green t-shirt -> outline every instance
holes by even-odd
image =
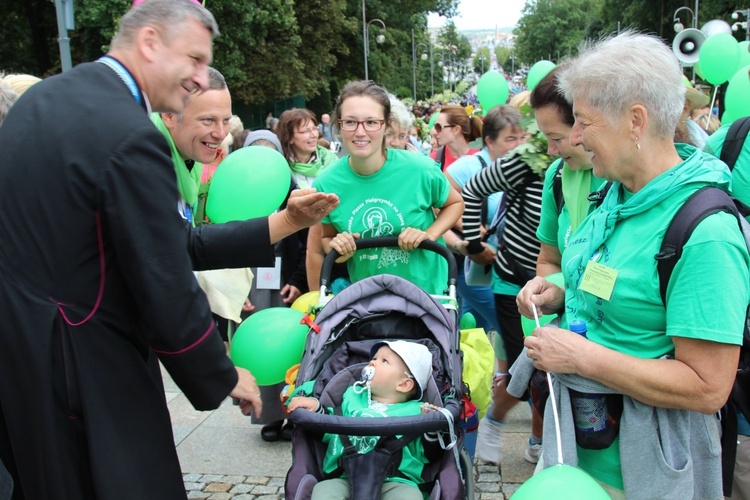
[[[750,139],[746,139],[745,142],[735,163],[735,167],[732,171],[732,195],[747,205],[750,205]],[[712,134],[708,139],[703,150],[719,159],[725,139],[731,124],[728,124],[721,127]]]
[[[444,205],[449,195],[450,185],[436,163],[427,157],[404,150],[389,150],[385,164],[378,172],[367,176],[356,174],[349,165],[349,155],[343,158],[320,173],[313,185],[321,192],[338,194],[341,204],[323,219],[322,223],[333,225],[338,232],[360,233],[361,238],[396,236],[407,226],[425,231],[435,220],[433,209]],[[443,258],[433,252],[423,250],[405,251],[398,248],[376,248],[358,251],[348,262],[348,269],[352,283],[377,274],[394,274],[410,281],[431,294],[442,294],[447,286],[447,264]],[[444,243],[441,237],[437,243]]]
[[[750,257],[734,216],[723,212],[709,216],[696,227],[673,271],[666,293],[668,308],[664,307],[659,292],[659,283],[654,256],[659,250],[664,232],[678,209],[691,194],[704,185],[728,186],[729,174],[717,167],[716,161],[692,148],[686,152],[690,158],[651,181],[636,194],[630,194],[618,183],[614,184],[601,206],[585,219],[563,253],[562,265],[566,286],[566,305],[565,324],[574,319],[587,321],[588,339],[609,348],[638,358],[655,359],[675,352],[671,336],[699,339],[737,345],[741,344],[747,304],[750,300]],[[600,452],[587,450],[581,467],[597,479],[622,488],[619,453],[611,448]],[[610,300],[605,300],[578,289],[584,270],[591,260],[618,272]]]
[[[560,214],[558,214],[553,188],[554,179],[558,169],[554,163],[546,172],[542,197],[542,205],[540,222],[536,233],[537,237],[541,242],[552,246],[556,246],[562,254],[567,245],[571,234],[570,214],[567,203],[563,204]],[[592,192],[598,190],[606,181],[591,175],[590,188],[587,193],[581,193],[581,196],[587,195]]]
[[[343,416],[368,418],[409,416],[421,414],[422,401],[412,400],[401,403],[392,404],[376,403],[369,405],[368,396],[368,391],[364,390],[358,393],[353,387],[348,387],[344,393],[341,408]],[[424,466],[427,462],[421,438],[414,440],[403,448],[402,459],[398,470],[406,477],[387,477],[385,481],[396,481],[416,486],[423,482],[421,475]],[[330,473],[338,468],[338,461],[344,450],[340,437],[334,434],[325,434],[323,440],[328,445],[323,464],[323,469],[326,474]],[[363,454],[372,450],[381,436],[349,436],[352,445],[357,448],[358,452]]]

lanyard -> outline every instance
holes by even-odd
[[[121,79],[126,85],[130,91],[137,103],[142,105],[143,101],[142,94],[130,72],[117,60],[110,56],[103,56],[96,61],[102,63],[111,68]]]

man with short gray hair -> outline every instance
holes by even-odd
[[[250,372],[232,365],[213,323],[205,295],[200,291],[192,269],[246,267],[273,260],[273,243],[317,221],[337,205],[337,197],[308,191],[292,196],[286,209],[265,218],[193,229],[180,218],[174,206],[178,196],[168,144],[147,116],[150,111],[181,113],[193,92],[208,88],[208,65],[212,59],[212,38],[218,31],[212,14],[189,0],[147,0],[124,15],[109,53],[96,62],[84,64],[32,86],[13,107],[0,128],[0,212],[5,216],[0,228],[0,316],[0,459],[14,479],[14,498],[45,499],[173,499],[186,497],[156,357],[197,410],[215,409],[229,395],[240,400],[242,413],[260,412],[259,388]],[[33,137],[41,141],[39,147],[28,148],[18,137]]]

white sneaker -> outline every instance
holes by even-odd
[[[501,451],[501,446],[502,424],[491,420],[486,416],[481,419],[479,426],[477,437],[476,454],[477,458],[485,462],[500,464],[502,456]]]
[[[539,462],[540,457],[542,453],[542,444],[532,444],[530,438],[529,439],[524,454],[524,459],[528,462],[535,464]]]

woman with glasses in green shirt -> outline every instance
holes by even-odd
[[[370,81],[355,81],[345,85],[336,105],[335,114],[344,145],[349,154],[327,169],[315,180],[314,187],[321,191],[340,194],[341,204],[323,220],[323,246],[327,253],[331,248],[341,254],[339,262],[348,261],[349,274],[352,282],[377,274],[396,274],[414,283],[429,293],[443,294],[447,281],[447,264],[439,255],[415,248],[425,239],[442,242],[442,236],[460,217],[463,211],[463,202],[459,193],[453,188],[431,159],[402,150],[386,149],[385,140],[386,125],[391,118],[391,103],[385,90]],[[374,248],[355,252],[355,239],[379,236],[398,236],[399,248]]]

